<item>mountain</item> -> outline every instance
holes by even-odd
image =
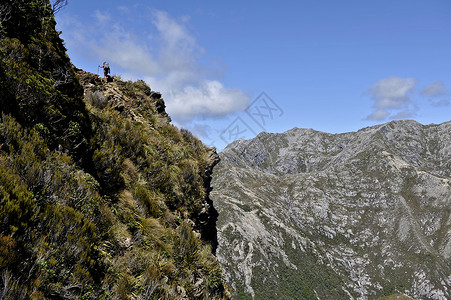
[[[226,279],[234,291],[236,299],[373,299],[396,294],[424,299],[451,299],[451,122],[435,125],[423,125],[413,121],[394,121],[389,123],[342,134],[330,134],[309,129],[296,128],[280,134],[262,133],[252,140],[239,140],[229,145],[220,155],[221,161],[214,170],[211,196],[218,211],[218,258],[224,269]]]
[[[217,213],[209,197],[212,168],[219,161],[215,150],[204,145],[187,130],[180,130],[171,124],[161,94],[153,91],[142,81],[130,82],[113,76],[106,83],[97,75],[75,68],[66,53],[63,41],[55,29],[54,13],[65,1],[32,0],[28,1],[9,0],[0,2],[0,299],[229,299],[230,295],[224,282],[221,268],[214,255],[217,245],[216,226]]]

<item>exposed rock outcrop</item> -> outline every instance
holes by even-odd
[[[282,134],[262,133],[250,141],[239,140],[230,145],[220,154],[221,160],[214,172],[212,198],[219,213],[218,224],[218,257],[226,272],[227,279],[238,295],[248,294],[258,299],[375,299],[398,292],[420,299],[451,299],[451,122],[425,126],[413,121],[395,121],[354,132],[341,134],[329,134],[308,129],[295,128]]]

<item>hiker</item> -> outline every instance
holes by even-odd
[[[109,64],[108,62],[104,62],[102,66],[99,66],[99,67],[104,69],[104,75],[105,81],[108,81],[108,74],[110,74],[110,69]]]

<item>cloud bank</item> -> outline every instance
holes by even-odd
[[[404,119],[411,118],[417,115],[419,107],[412,99],[416,96],[421,102],[425,97],[431,106],[435,107],[442,107],[450,105],[449,94],[447,89],[442,81],[436,81],[429,84],[420,91],[416,93],[415,88],[417,84],[417,80],[413,78],[405,78],[393,76],[387,78],[381,79],[370,87],[367,92],[373,102],[373,111],[364,119],[374,121],[383,121],[389,119]]]
[[[121,76],[127,79],[144,79],[154,89],[162,92],[167,106],[167,110],[176,123],[181,124],[197,119],[215,118],[224,116],[243,109],[249,104],[249,97],[239,89],[227,87],[217,79],[211,79],[206,76],[210,73],[209,66],[202,65],[199,61],[205,54],[205,50],[197,44],[196,40],[187,27],[186,21],[174,19],[164,11],[152,10],[145,20],[144,28],[138,32],[132,19],[126,23],[127,18],[117,18],[112,23],[113,17],[107,13],[96,11],[93,16],[93,22],[89,24],[78,22],[74,19],[63,22],[63,32],[72,49],[77,49],[87,55],[102,60],[109,60],[113,73],[115,67],[123,70]],[[81,34],[89,31],[89,36]]]
[[[389,117],[394,110],[399,112],[391,118],[397,118],[401,116],[404,118],[413,116],[415,113],[412,109],[408,109],[411,104],[410,94],[413,92],[416,82],[416,80],[412,78],[404,78],[392,76],[392,77],[385,78],[380,80],[371,86],[368,92],[374,102],[373,106],[374,110],[371,114],[367,116],[366,120],[374,120],[378,121],[383,120]]]
[[[437,107],[445,107],[450,105],[450,101],[448,97],[449,95],[448,91],[446,87],[442,81],[436,81],[426,86],[420,93],[423,96],[428,97],[428,101],[430,102],[432,106]]]
[[[447,90],[445,86],[442,81],[436,81],[426,86],[420,93],[423,96],[432,97],[436,98],[437,97],[445,96],[447,94]]]

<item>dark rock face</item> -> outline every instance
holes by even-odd
[[[212,189],[211,184],[213,168],[219,163],[220,159],[214,147],[209,149],[208,156],[207,166],[204,172],[204,187],[206,191],[206,196],[203,203],[203,208],[199,215],[196,219],[198,224],[195,228],[199,231],[203,239],[210,242],[212,247],[212,251],[216,256],[217,245],[218,247],[217,229],[217,225],[218,213],[213,204],[213,202],[210,197],[210,193]]]
[[[221,161],[214,170],[212,198],[219,213],[218,224],[218,257],[225,270],[227,280],[239,296],[249,294],[257,299],[375,299],[390,294],[401,293],[424,299],[451,299],[451,122],[425,126],[413,121],[395,121],[354,132],[341,134],[329,134],[308,129],[293,129],[282,134],[262,133],[253,140],[236,142],[228,146],[220,155]]]

